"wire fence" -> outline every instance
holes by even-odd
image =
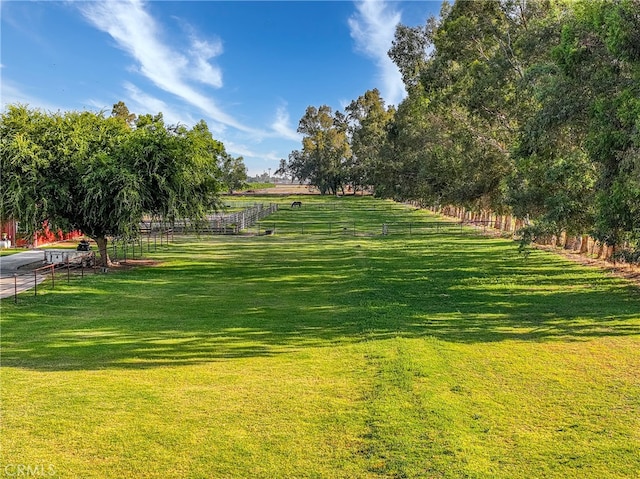
[[[13,297],[17,304],[19,293],[30,290],[36,298],[43,289],[53,290],[60,281],[66,281],[68,285],[74,278],[83,278],[88,274],[106,273],[109,269],[98,263],[96,251],[80,252],[73,250],[66,251],[58,250],[45,250],[43,263],[50,263],[31,270],[14,273],[12,277],[2,277],[0,283],[0,298],[6,298]],[[111,261],[125,263],[129,260],[142,259],[147,252],[154,252],[173,241],[173,231],[169,229],[151,233],[151,234],[144,238],[140,236],[134,239],[122,239],[116,238],[109,242],[107,250]]]
[[[208,216],[202,221],[194,222],[188,219],[180,219],[167,226],[167,222],[150,220],[146,221],[141,224],[139,229],[142,236],[150,236],[169,229],[177,234],[188,234],[192,233],[209,234],[236,234],[251,227],[257,222],[265,218],[278,210],[278,204],[274,203],[267,205],[260,203],[253,203],[255,204],[247,205],[241,210],[227,213],[223,212],[214,214]]]
[[[174,228],[165,228],[163,229],[149,231],[134,238],[112,238],[107,247],[107,251],[111,260],[116,262],[139,259],[144,257],[145,253],[156,252],[159,248],[167,245],[174,240]]]
[[[278,234],[282,235],[311,234],[337,236],[401,236],[448,234],[473,234],[481,230],[485,232],[492,227],[492,221],[439,221],[435,220],[397,221],[392,220],[384,222],[379,220],[379,209],[370,204],[362,209],[378,212],[369,219],[345,220],[331,220],[331,214],[323,215],[322,211],[332,212],[342,208],[340,204],[304,204],[302,208],[313,209],[320,214],[314,214],[315,221],[307,221],[286,215],[273,219],[266,218],[279,209],[294,209],[294,206],[272,203],[267,206],[260,204],[253,204],[240,211],[210,216],[204,225],[194,225],[184,222],[169,227],[163,222],[146,222],[140,229],[140,234],[134,238],[112,238],[107,249],[110,259],[115,262],[125,262],[144,258],[147,253],[155,252],[174,241],[174,235],[208,234],[212,235],[237,233],[264,235]],[[2,297],[7,297],[9,288],[13,288],[13,295],[17,303],[18,293],[27,289],[33,289],[35,297],[42,287],[54,289],[57,281],[66,279],[68,284],[76,276],[83,278],[86,273],[107,272],[106,268],[99,268],[96,264],[96,253],[92,251],[81,254],[75,251],[67,253],[57,251],[45,262],[52,263],[28,272],[14,274],[13,285],[2,284]],[[45,286],[39,286],[45,279],[50,279]],[[343,209],[353,214],[353,208]]]
[[[270,234],[315,234],[362,236],[421,235],[444,234],[465,234],[474,233],[481,229],[487,230],[488,222],[471,222],[421,221],[393,221],[387,222],[339,221],[302,221],[274,220],[257,222],[254,230],[257,235]]]
[[[203,221],[196,223],[184,218],[169,225],[166,221],[148,219],[139,225],[139,236],[131,238],[122,238],[118,237],[112,238],[108,246],[107,251],[112,261],[125,261],[132,259],[142,258],[146,252],[155,252],[158,248],[168,244],[174,240],[174,235],[205,234],[237,234],[250,228],[257,222],[278,210],[278,205],[274,203],[267,205],[255,203],[248,205],[244,205],[242,210],[229,213],[219,213],[209,216]]]
[[[12,282],[3,277],[3,279],[0,291],[0,297],[5,298],[13,296],[16,304],[18,301],[18,294],[27,290],[33,290],[33,297],[38,296],[38,292],[44,287],[48,289],[55,289],[56,282],[65,281],[69,284],[73,278],[84,278],[85,275],[91,273],[97,273],[95,252],[91,251],[80,254],[68,255],[62,260],[42,266],[29,271],[19,272],[13,273]],[[46,286],[42,286],[42,283],[49,278]]]

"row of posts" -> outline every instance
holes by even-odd
[[[139,236],[135,239],[114,239],[111,243],[111,259],[117,261],[119,257],[118,251],[122,252],[122,260],[126,262],[128,257],[132,259],[143,256],[145,247],[143,237]],[[173,229],[167,229],[156,232],[150,232],[146,237],[146,248],[147,252],[156,251],[158,246],[168,245],[173,238]]]
[[[51,289],[55,289],[55,264],[50,264],[33,270],[34,297],[37,296],[38,290],[38,276],[44,276],[51,275]],[[18,278],[21,276],[25,277],[29,275],[28,273],[22,274],[14,273],[14,303],[17,304],[18,292]],[[67,284],[70,284],[72,265],[67,258],[64,264],[67,272]],[[85,261],[82,261],[78,264],[81,271],[81,278],[84,278],[84,271],[86,268]],[[91,263],[95,265],[95,253],[91,253]],[[92,269],[96,272],[95,268]]]
[[[322,223],[314,222],[306,223],[297,223],[293,226],[288,224],[282,225],[280,223],[281,233],[298,231],[302,234],[320,231],[318,225],[326,227],[329,235],[336,233],[350,233],[357,236],[358,226],[356,222],[350,223],[346,227],[344,222],[332,223],[334,222]],[[380,230],[378,225],[374,228],[384,236],[408,230],[410,236],[426,226],[424,222],[410,222],[405,224],[391,223],[383,223]],[[448,227],[453,227],[457,228],[462,232],[466,223],[460,222],[433,222],[428,224],[428,229],[434,229],[436,233],[440,232],[441,228]],[[262,222],[257,224],[257,233],[260,234],[263,230],[267,234],[276,232],[277,223]],[[371,228],[364,226],[364,230],[371,232]],[[360,231],[363,231],[363,225],[360,225]],[[292,229],[287,230],[288,226]]]

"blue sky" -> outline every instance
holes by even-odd
[[[121,99],[136,114],[163,112],[166,123],[192,125],[204,118],[216,139],[221,140],[230,154],[243,157],[251,175],[277,169],[280,160],[302,145],[296,127],[307,106],[327,105],[339,110],[371,88],[378,88],[387,104],[398,104],[405,94],[398,70],[387,57],[396,24],[418,25],[439,12],[441,1],[258,1],[128,1],[34,2],[5,0],[0,3],[1,26],[0,77],[2,107],[10,103],[21,103],[46,110],[110,110]]]

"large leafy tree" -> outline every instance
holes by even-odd
[[[638,244],[640,225],[639,135],[640,127],[640,0],[593,0],[482,1],[458,0],[451,6],[444,6],[440,20],[430,19],[424,27],[398,27],[390,55],[402,73],[408,92],[389,129],[382,180],[375,191],[388,196],[513,212],[521,218],[529,218],[538,230],[548,233],[592,234],[607,245]]]
[[[114,155],[127,131],[126,124],[121,120],[87,112],[73,112],[48,114],[19,105],[10,105],[1,118],[2,151],[0,155],[3,178],[1,189],[3,218],[12,217],[20,221],[22,231],[32,234],[41,228],[45,220],[51,227],[65,230],[80,229],[97,240],[106,234],[122,234],[134,222],[138,201],[136,184]]]
[[[242,156],[238,157],[233,157],[225,152],[220,158],[220,166],[222,177],[222,182],[230,194],[232,194],[234,190],[239,190],[245,185],[248,177],[247,174],[247,169],[244,163],[244,160]]]
[[[351,151],[347,136],[347,122],[345,116],[339,112],[334,113],[330,107],[324,105],[318,108],[309,106],[299,123],[298,132],[304,135],[302,142],[302,150],[296,150],[291,153],[286,166],[282,165],[278,171],[280,173],[289,173],[292,177],[303,181],[307,181],[318,188],[322,194],[336,194],[343,189],[349,175],[348,171],[351,155]]]
[[[611,246],[632,240],[637,248],[640,234],[640,180],[638,174],[640,162],[640,48],[640,0],[628,0],[614,2],[601,0],[593,2],[582,2],[577,6],[575,14],[565,26],[561,43],[556,52],[557,62],[561,70],[561,74],[573,88],[586,87],[588,96],[583,97],[582,106],[576,113],[577,118],[585,119],[585,149],[599,171],[596,187],[596,219],[593,232],[598,239]]]
[[[561,15],[547,17],[547,25],[553,25],[554,45],[548,45],[546,57],[538,57],[528,74],[530,90],[536,101],[531,115],[522,129],[516,152],[517,176],[510,195],[515,208],[532,215],[537,221],[536,229],[590,233],[610,247],[631,240],[637,242],[637,232],[640,225],[640,184],[638,180],[638,129],[640,117],[640,50],[637,43],[640,26],[640,2],[634,0],[615,2],[603,0],[573,3],[561,10]]]
[[[398,110],[391,138],[395,141],[393,161],[398,162],[395,196],[421,200],[428,203],[439,202],[466,206],[471,208],[490,207],[497,209],[502,208],[504,183],[512,167],[509,152],[509,142],[514,126],[510,113],[516,108],[512,85],[521,71],[511,45],[510,22],[504,5],[497,1],[476,2],[460,1],[442,10],[443,16],[439,21],[431,18],[423,29],[398,26],[394,43],[389,53],[400,69],[406,82],[408,96]]]
[[[396,112],[393,107],[385,108],[384,101],[376,88],[368,91],[357,99],[351,102],[345,109],[348,126],[348,132],[352,153],[348,174],[350,181],[354,188],[354,194],[358,187],[374,186],[382,181],[377,172],[384,171],[384,153],[388,139],[388,128]]]
[[[181,126],[165,126],[161,116],[141,115],[133,129],[128,121],[132,117],[117,115],[106,117],[103,113],[82,112],[48,113],[18,105],[10,105],[1,117],[0,130],[2,140],[0,158],[3,177],[0,189],[2,218],[11,217],[19,220],[23,229],[33,234],[46,221],[53,227],[65,230],[80,229],[97,242],[103,263],[108,264],[107,242],[110,237],[134,236],[144,215],[160,216],[170,221],[180,217],[200,219],[215,206],[220,185],[217,160],[223,149],[222,144],[213,139],[205,123],[201,122],[189,130]]]
[[[586,92],[581,85],[571,86],[560,73],[553,53],[561,40],[561,29],[571,14],[570,5],[563,2],[530,2],[527,20],[514,45],[524,57],[522,78],[517,84],[516,94],[521,98],[517,112],[518,130],[511,147],[515,167],[507,188],[507,202],[518,217],[531,219],[535,224],[528,229],[539,234],[559,234],[562,230],[572,235],[580,234],[589,228],[593,220],[593,193],[596,171],[584,148],[585,131],[582,127],[583,121],[573,114],[583,108],[582,99]]]
[[[112,112],[112,116],[117,117],[122,119],[126,122],[129,127],[134,127],[136,119],[136,115],[130,112],[126,105],[122,100],[113,105]]]
[[[54,124],[60,121],[59,116],[51,117],[38,110],[30,111],[25,107],[17,105],[9,105],[7,111],[2,114],[0,125],[0,170],[1,174],[0,183],[0,219],[19,218],[22,229],[35,229],[45,221],[49,197],[40,193],[50,187],[43,172],[51,168],[51,164],[55,157],[42,146],[48,142],[47,137]]]

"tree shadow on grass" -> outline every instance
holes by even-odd
[[[108,281],[90,278],[80,294],[66,294],[63,288],[3,312],[2,365],[48,371],[177,366],[254,357],[269,357],[289,352],[398,337],[415,338],[427,337],[468,344],[507,341],[580,341],[598,337],[640,336],[640,302],[636,288],[591,269],[569,264],[540,251],[524,262],[508,241],[487,240],[480,244],[472,239],[429,241],[414,239],[326,240],[322,245],[304,238],[280,240],[277,248],[265,248],[255,242],[225,243],[212,252],[200,246],[192,249],[203,258],[197,262],[168,263],[162,267],[142,269],[111,276]]]

